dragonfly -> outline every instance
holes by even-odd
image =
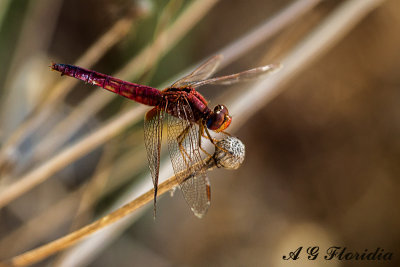
[[[201,218],[207,211],[210,205],[211,197],[210,183],[202,163],[204,154],[208,154],[202,144],[202,137],[208,140],[215,146],[217,140],[212,138],[210,131],[229,135],[225,130],[230,126],[232,119],[226,106],[218,104],[212,109],[208,106],[208,102],[197,90],[200,86],[209,85],[226,85],[253,79],[272,72],[280,67],[278,63],[255,68],[238,73],[214,78],[210,78],[216,71],[222,60],[222,55],[215,55],[206,61],[188,75],[180,79],[168,87],[161,91],[155,88],[125,81],[95,71],[72,65],[53,63],[50,68],[63,74],[83,81],[89,84],[98,86],[139,103],[154,107],[145,114],[144,123],[144,141],[147,153],[147,157],[154,188],[154,216],[156,212],[156,202],[158,186],[161,151],[162,134],[164,118],[167,122],[167,138],[168,148],[173,169],[183,195],[186,201],[196,216]]]

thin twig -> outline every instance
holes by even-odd
[[[50,233],[53,233],[62,228],[70,220],[71,216],[75,211],[79,201],[79,197],[83,192],[86,186],[86,183],[74,191],[69,193],[66,197],[48,207],[42,212],[40,214],[36,214],[35,217],[30,219],[16,229],[10,232],[0,240],[0,246],[1,256],[5,257],[4,253],[7,251],[8,256],[20,251],[24,251],[38,243],[38,240],[43,240],[48,237]],[[15,240],[24,240],[24,242],[15,242]],[[46,221],[46,225],[42,223]]]
[[[134,200],[119,209],[100,219],[74,232],[52,242],[33,250],[27,252],[13,258],[7,262],[0,263],[1,264],[12,266],[26,266],[37,262],[49,256],[74,244],[85,237],[121,219],[149,202],[153,199],[153,189],[151,189]],[[178,185],[176,178],[173,176],[158,186],[158,191],[160,195],[164,193]]]
[[[11,255],[17,248],[19,251],[24,250],[38,240],[42,240],[57,229],[66,221],[75,213],[86,214],[84,213],[95,204],[93,200],[84,201],[82,209],[77,208],[77,203],[83,201],[86,188],[91,184],[84,184],[56,203],[55,203],[39,214],[35,214],[35,217],[30,219],[17,229],[9,233],[0,240],[0,251],[5,251],[5,248],[9,248],[13,240],[24,240],[24,242],[19,242],[12,246]],[[140,155],[145,151],[140,149],[131,150],[114,163],[109,162],[107,166],[99,169],[98,173],[94,175],[93,179],[97,180],[96,176],[107,176],[111,170],[112,183],[105,188],[103,194],[111,193],[129,177],[131,177],[132,173],[137,173],[139,168],[145,167],[146,159],[142,157],[137,160],[133,160],[136,154]],[[43,227],[43,221],[47,222],[45,227]],[[29,236],[28,240],[25,236]],[[78,215],[81,222],[80,215]]]
[[[79,141],[62,151],[57,155],[35,169],[17,180],[17,181],[0,192],[0,208],[3,207],[16,198],[20,196],[45,180],[57,171],[66,166],[73,161],[89,152],[94,148],[102,144],[122,131],[131,123],[140,119],[142,114],[147,108],[143,106],[140,106],[127,112],[117,118],[113,118],[104,126],[94,133],[87,135]]]

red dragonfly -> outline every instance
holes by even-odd
[[[215,140],[211,137],[209,130],[219,133],[224,131],[230,124],[232,119],[225,105],[217,105],[212,111],[208,106],[205,99],[196,89],[203,85],[214,84],[232,84],[243,80],[252,79],[277,69],[278,65],[269,65],[252,69],[235,74],[214,78],[209,78],[216,70],[222,59],[222,55],[216,55],[208,60],[188,75],[177,81],[169,87],[161,91],[154,88],[120,80],[116,78],[77,66],[52,63],[51,68],[65,75],[82,80],[90,84],[98,86],[115,93],[140,103],[155,107],[146,113],[144,123],[144,136],[150,170],[154,186],[154,213],[156,209],[156,200],[158,186],[163,120],[167,113],[167,123],[168,147],[175,175],[184,197],[196,216],[201,217],[206,213],[210,204],[211,193],[209,180],[203,167],[201,152],[208,154],[201,146],[202,137],[208,138],[215,146]]]

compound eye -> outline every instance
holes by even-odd
[[[214,111],[207,121],[207,128],[215,131],[218,132],[222,131],[228,127],[231,122],[231,117],[229,116],[229,112],[227,108],[223,105],[217,105],[214,109]]]

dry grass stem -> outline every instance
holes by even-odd
[[[93,210],[91,209],[95,204],[102,194],[104,190],[111,173],[113,167],[111,163],[116,155],[118,151],[115,141],[107,144],[100,160],[96,167],[96,171],[93,175],[88,183],[84,188],[83,193],[80,197],[79,203],[75,211],[72,216],[73,218],[69,228],[71,232],[88,223],[91,219],[93,214]],[[59,266],[59,263],[62,262],[65,256],[65,253],[59,253],[53,262],[53,266]]]
[[[10,233],[0,240],[0,251],[6,251],[5,248],[10,249],[10,245],[13,240],[24,240],[23,244],[21,243],[15,248],[20,251],[32,245],[33,243],[46,237],[61,225],[63,221],[66,221],[73,216],[74,212],[79,216],[77,224],[81,224],[82,219],[80,216],[83,214],[95,204],[95,201],[90,193],[89,201],[84,200],[87,189],[90,188],[90,181],[89,184],[85,184],[76,190],[41,213],[32,218],[14,231]],[[114,190],[131,177],[131,174],[137,172],[138,169],[144,167],[146,163],[143,157],[137,160],[133,160],[136,154],[142,155],[145,151],[132,150],[114,163],[110,163],[102,168],[100,163],[97,171],[92,180],[97,180],[112,176],[113,178],[112,183],[105,188],[103,193],[106,194]],[[78,202],[84,203],[78,209]],[[47,222],[45,227],[43,227],[43,221]],[[31,237],[29,239],[23,238],[27,236]],[[71,226],[73,230],[77,228]],[[126,177],[128,178],[121,178],[121,176]],[[106,152],[106,155],[111,154]],[[100,176],[99,179],[95,177]]]
[[[37,185],[43,182],[50,176],[73,161],[110,139],[125,129],[125,127],[131,123],[140,119],[142,114],[147,108],[143,106],[140,106],[123,114],[116,116],[119,118],[111,118],[109,123],[102,127],[94,133],[88,135],[69,147],[63,150],[57,155],[22,177],[18,178],[16,182],[2,190],[0,197],[0,208],[3,207],[13,200],[31,189]],[[139,109],[142,112],[138,112]]]
[[[92,214],[89,210],[97,201],[102,194],[111,172],[113,167],[111,162],[117,155],[119,147],[115,144],[116,141],[110,143],[106,146],[102,156],[97,166],[96,165],[96,170],[85,188],[83,193],[80,199],[78,208],[76,210],[74,218],[71,224],[71,231],[77,229],[80,225],[84,225],[88,221]]]
[[[95,114],[98,112],[108,103],[114,98],[114,95],[105,92],[101,90],[95,90],[90,96],[86,98],[77,106],[61,121],[57,124],[47,133],[41,139],[36,146],[37,148],[33,156],[36,160],[40,160],[55,150],[71,137],[74,134],[85,124],[90,117],[82,116],[82,114]],[[75,79],[69,79],[75,81]]]
[[[115,211],[104,217],[74,232],[52,242],[40,247],[17,256],[6,262],[0,263],[6,266],[27,266],[35,263],[51,255],[72,245],[81,240],[85,237],[117,221],[123,218],[149,202],[153,200],[153,189],[151,189],[134,200]],[[159,185],[159,196],[178,185],[177,181],[174,176]]]
[[[68,222],[76,210],[79,201],[79,197],[84,190],[86,185],[83,185],[78,189],[70,193],[66,197],[49,207],[41,213],[23,223],[24,224],[8,234],[0,240],[0,251],[7,251],[8,255],[12,255],[25,250],[37,243],[38,241],[48,237],[49,233],[53,233]],[[24,242],[15,242],[15,240],[24,240]],[[2,253],[1,257],[6,257]],[[43,222],[47,222],[44,226]]]

